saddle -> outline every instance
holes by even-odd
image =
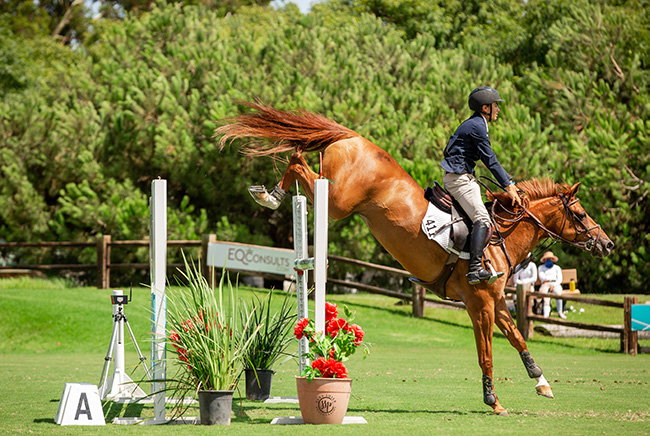
[[[450,238],[453,242],[453,248],[448,248],[449,256],[441,273],[438,278],[431,282],[425,282],[413,277],[410,278],[411,281],[431,291],[442,299],[449,299],[446,295],[445,287],[448,280],[452,273],[459,258],[463,252],[469,251],[470,240],[469,236],[472,230],[472,221],[456,200],[436,181],[434,181],[434,186],[426,188],[424,196],[428,201],[441,211],[451,216],[450,227]],[[490,240],[493,233],[493,227],[490,225],[486,237],[486,243]],[[487,210],[491,212],[491,203],[486,203]]]

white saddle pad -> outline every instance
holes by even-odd
[[[455,250],[451,237],[451,215],[444,212],[429,202],[427,210],[422,222],[421,227],[423,231],[429,239],[438,243],[443,249],[449,253],[452,252],[458,254],[461,259],[469,259],[469,253]]]

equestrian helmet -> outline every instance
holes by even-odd
[[[476,112],[482,112],[482,105],[490,105],[494,102],[503,102],[498,92],[494,89],[488,86],[483,86],[475,89],[470,93],[469,97],[468,102],[470,109]]]

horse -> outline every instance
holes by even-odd
[[[277,186],[285,193],[297,181],[313,203],[314,180],[324,177],[330,180],[328,212],[330,218],[340,220],[355,213],[360,215],[380,244],[414,277],[424,282],[432,282],[441,275],[449,255],[440,245],[426,237],[420,226],[428,205],[423,188],[384,150],[355,132],[321,115],[302,110],[290,111],[279,110],[258,100],[239,103],[254,110],[226,120],[216,130],[222,148],[237,138],[259,138],[267,142],[249,142],[241,146],[242,154],[252,157],[291,153],[288,165]],[[512,271],[540,241],[549,238],[570,244],[602,257],[608,256],[614,245],[602,229],[585,211],[576,196],[580,183],[571,186],[556,183],[547,178],[520,182],[516,185],[525,199],[523,206],[512,206],[510,196],[504,192],[488,193],[500,243],[490,242],[484,253],[498,271]],[[491,284],[485,281],[471,286],[466,277],[468,261],[459,259],[445,286],[446,298],[464,302],[473,327],[479,364],[482,371],[483,401],[498,415],[508,415],[494,392],[492,350],[493,328],[495,324],[519,353],[529,376],[537,381],[536,393],[553,399],[552,388],[531,355],[507,308],[504,291],[508,275],[499,278]],[[310,168],[303,155],[310,152],[321,152],[320,175]]]

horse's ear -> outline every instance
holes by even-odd
[[[577,193],[579,189],[581,183],[579,182],[577,182],[570,188],[567,194],[569,195],[566,195],[570,198],[574,197]]]

